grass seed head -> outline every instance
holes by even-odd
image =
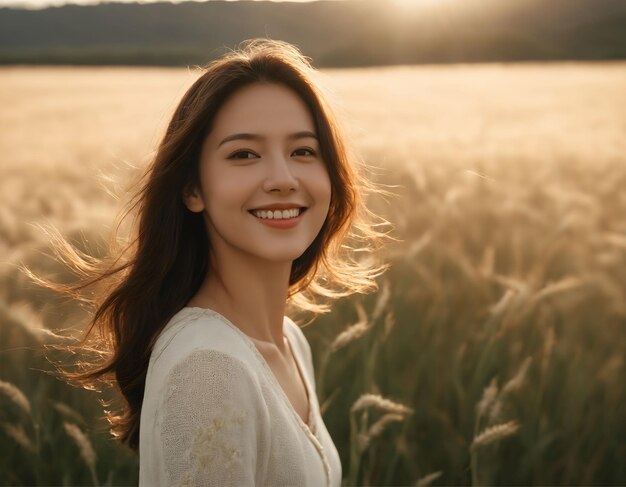
[[[388,280],[385,279],[383,282],[381,291],[379,293],[374,310],[372,314],[372,322],[374,322],[380,318],[388,307],[389,302],[391,295],[391,287]]]
[[[499,397],[494,401],[489,410],[488,416],[488,420],[490,424],[496,423],[502,419],[503,415],[503,400]]]
[[[384,430],[388,424],[395,422],[400,422],[404,420],[405,416],[400,414],[394,413],[387,413],[378,420],[369,428],[368,432],[368,436],[373,439],[379,436]]]
[[[362,452],[366,450],[374,439],[382,434],[388,424],[395,422],[399,422],[404,420],[405,416],[395,413],[387,413],[379,419],[369,428],[367,433],[360,433],[358,436],[358,441],[359,451]]]
[[[483,416],[489,411],[496,400],[498,396],[498,391],[497,378],[493,377],[489,385],[484,389],[481,399],[477,405],[477,412],[479,417]]]
[[[437,471],[432,473],[431,473],[419,479],[416,483],[416,487],[424,487],[428,486],[435,480],[441,476],[443,472],[441,471]]]
[[[370,407],[375,407],[389,413],[404,414],[409,414],[413,412],[411,408],[384,398],[379,395],[367,393],[361,396],[353,405],[350,412],[354,413],[360,410]]]
[[[4,394],[8,398],[27,414],[30,415],[31,411],[31,406],[29,401],[19,388],[17,388],[14,384],[0,380],[0,393]]]
[[[350,343],[358,339],[368,331],[369,327],[368,323],[365,321],[361,321],[353,325],[352,325],[338,335],[332,343],[331,346],[331,351],[335,352],[346,346]]]
[[[471,450],[475,450],[481,447],[501,440],[516,433],[520,426],[517,422],[513,421],[492,426],[486,429],[474,438],[471,446]]]
[[[503,386],[502,393],[503,396],[511,393],[520,389],[524,384],[528,369],[532,361],[532,357],[527,357],[518,371],[515,376],[511,379]]]
[[[65,430],[68,435],[75,443],[78,446],[80,454],[88,467],[93,470],[95,469],[96,458],[96,454],[89,439],[83,431],[76,425],[72,423],[64,422],[63,425]]]
[[[6,423],[2,425],[7,435],[14,439],[17,443],[25,449],[31,452],[35,451],[35,446],[28,437],[26,433],[21,425],[17,425]]]

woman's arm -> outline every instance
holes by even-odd
[[[244,362],[223,352],[212,350],[199,350],[191,353],[174,367],[168,377],[160,411],[162,455],[169,485],[202,486],[252,486],[258,483],[257,453],[263,451],[270,445],[264,445],[267,416],[266,408],[259,385]]]

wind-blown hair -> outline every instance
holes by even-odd
[[[317,237],[301,256],[293,262],[289,283],[289,303],[299,308],[317,313],[329,311],[329,304],[316,302],[315,297],[334,298],[377,288],[375,279],[386,266],[375,264],[372,259],[358,259],[355,251],[374,251],[380,248],[381,233],[374,228],[386,222],[372,214],[363,203],[363,195],[376,188],[364,178],[344,144],[344,136],[316,80],[317,74],[307,59],[292,45],[278,41],[258,39],[244,42],[239,48],[210,63],[184,95],[173,115],[154,158],[142,178],[137,192],[122,217],[134,216],[134,227],[126,244],[121,247],[112,246],[109,258],[97,259],[79,252],[60,236],[55,242],[58,257],[82,279],[77,285],[56,285],[35,277],[42,284],[90,304],[94,310],[81,347],[90,337],[103,353],[100,362],[64,375],[85,385],[106,379],[119,389],[123,400],[121,411],[107,414],[114,437],[138,450],[140,417],[149,358],[158,335],[170,319],[185,306],[198,290],[210,268],[211,246],[201,214],[190,212],[183,202],[184,189],[198,182],[201,145],[211,130],[216,115],[226,100],[244,86],[254,83],[278,83],[294,91],[306,104],[314,120],[322,157],[330,177],[332,194],[328,215]]]

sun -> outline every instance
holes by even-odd
[[[446,2],[450,0],[392,0],[392,3],[397,7],[403,9],[421,8],[424,7],[435,6]]]

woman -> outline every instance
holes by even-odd
[[[362,205],[362,190],[370,188],[351,162],[336,120],[315,81],[316,73],[295,47],[278,41],[256,40],[210,64],[180,101],[131,209],[138,214],[136,239],[117,260],[99,271],[82,266],[93,277],[77,289],[113,278],[91,320],[109,341],[108,361],[75,377],[91,380],[112,373],[125,402],[120,415],[109,417],[116,437],[140,452],[140,485],[259,485],[340,486],[342,471],[338,453],[320,415],[310,346],[300,328],[284,314],[287,304],[319,313],[329,308],[314,302],[314,296],[337,297],[374,288],[382,267],[353,260],[353,250],[374,250],[379,235],[365,219],[373,216]],[[356,240],[362,243],[359,249],[349,248]]]

